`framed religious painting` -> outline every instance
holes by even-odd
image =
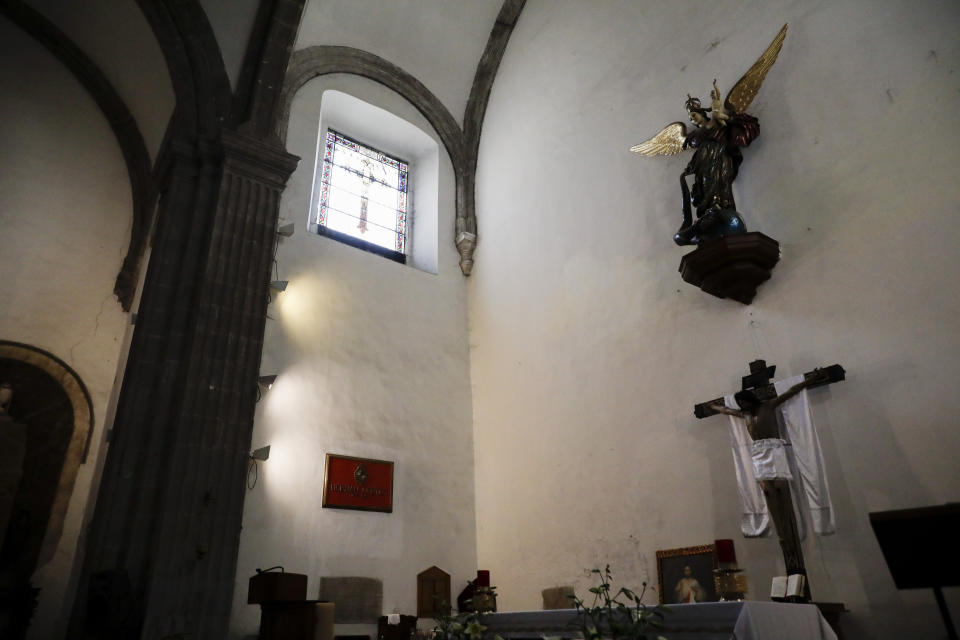
[[[698,546],[661,550],[656,551],[660,604],[672,604],[716,601],[713,571],[717,567],[715,547],[712,543]]]
[[[393,482],[393,462],[380,460],[353,457],[328,453],[326,457],[322,503],[322,508],[333,508],[372,511],[392,512]]]

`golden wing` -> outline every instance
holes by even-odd
[[[735,85],[731,89],[725,101],[725,107],[737,113],[744,113],[755,97],[767,73],[777,59],[785,38],[788,26],[786,23],[762,55]]]
[[[666,155],[674,155],[679,153],[683,150],[683,146],[686,139],[686,127],[684,123],[680,122],[675,122],[666,126],[657,134],[649,140],[635,146],[630,149],[632,152],[647,156]]]

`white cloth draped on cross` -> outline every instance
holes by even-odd
[[[742,419],[729,415],[730,439],[734,460],[741,507],[741,531],[745,537],[758,537],[768,533],[770,520],[763,494],[758,484],[758,480],[789,479],[800,539],[806,537],[806,522],[801,505],[806,504],[813,530],[820,535],[829,535],[836,531],[833,509],[819,441],[811,415],[806,389],[777,409],[781,430],[781,439],[752,440]],[[774,386],[778,396],[805,379],[803,374],[775,382]],[[723,398],[728,408],[739,409],[732,394]]]

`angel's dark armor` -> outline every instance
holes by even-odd
[[[713,129],[698,127],[688,136],[683,146],[695,149],[694,155],[680,178],[683,197],[683,224],[673,239],[679,245],[692,245],[723,236],[745,233],[746,227],[736,209],[731,185],[736,178],[742,159],[740,147],[748,146],[759,133],[758,120],[748,114],[734,114],[726,125]],[[688,186],[686,176],[694,175],[694,183],[691,190]],[[692,207],[696,208],[697,221],[693,222]]]

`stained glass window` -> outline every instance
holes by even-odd
[[[317,217],[318,230],[332,230],[334,235],[343,234],[400,254],[405,252],[406,234],[408,163],[366,146],[333,130],[328,130],[325,142]]]

